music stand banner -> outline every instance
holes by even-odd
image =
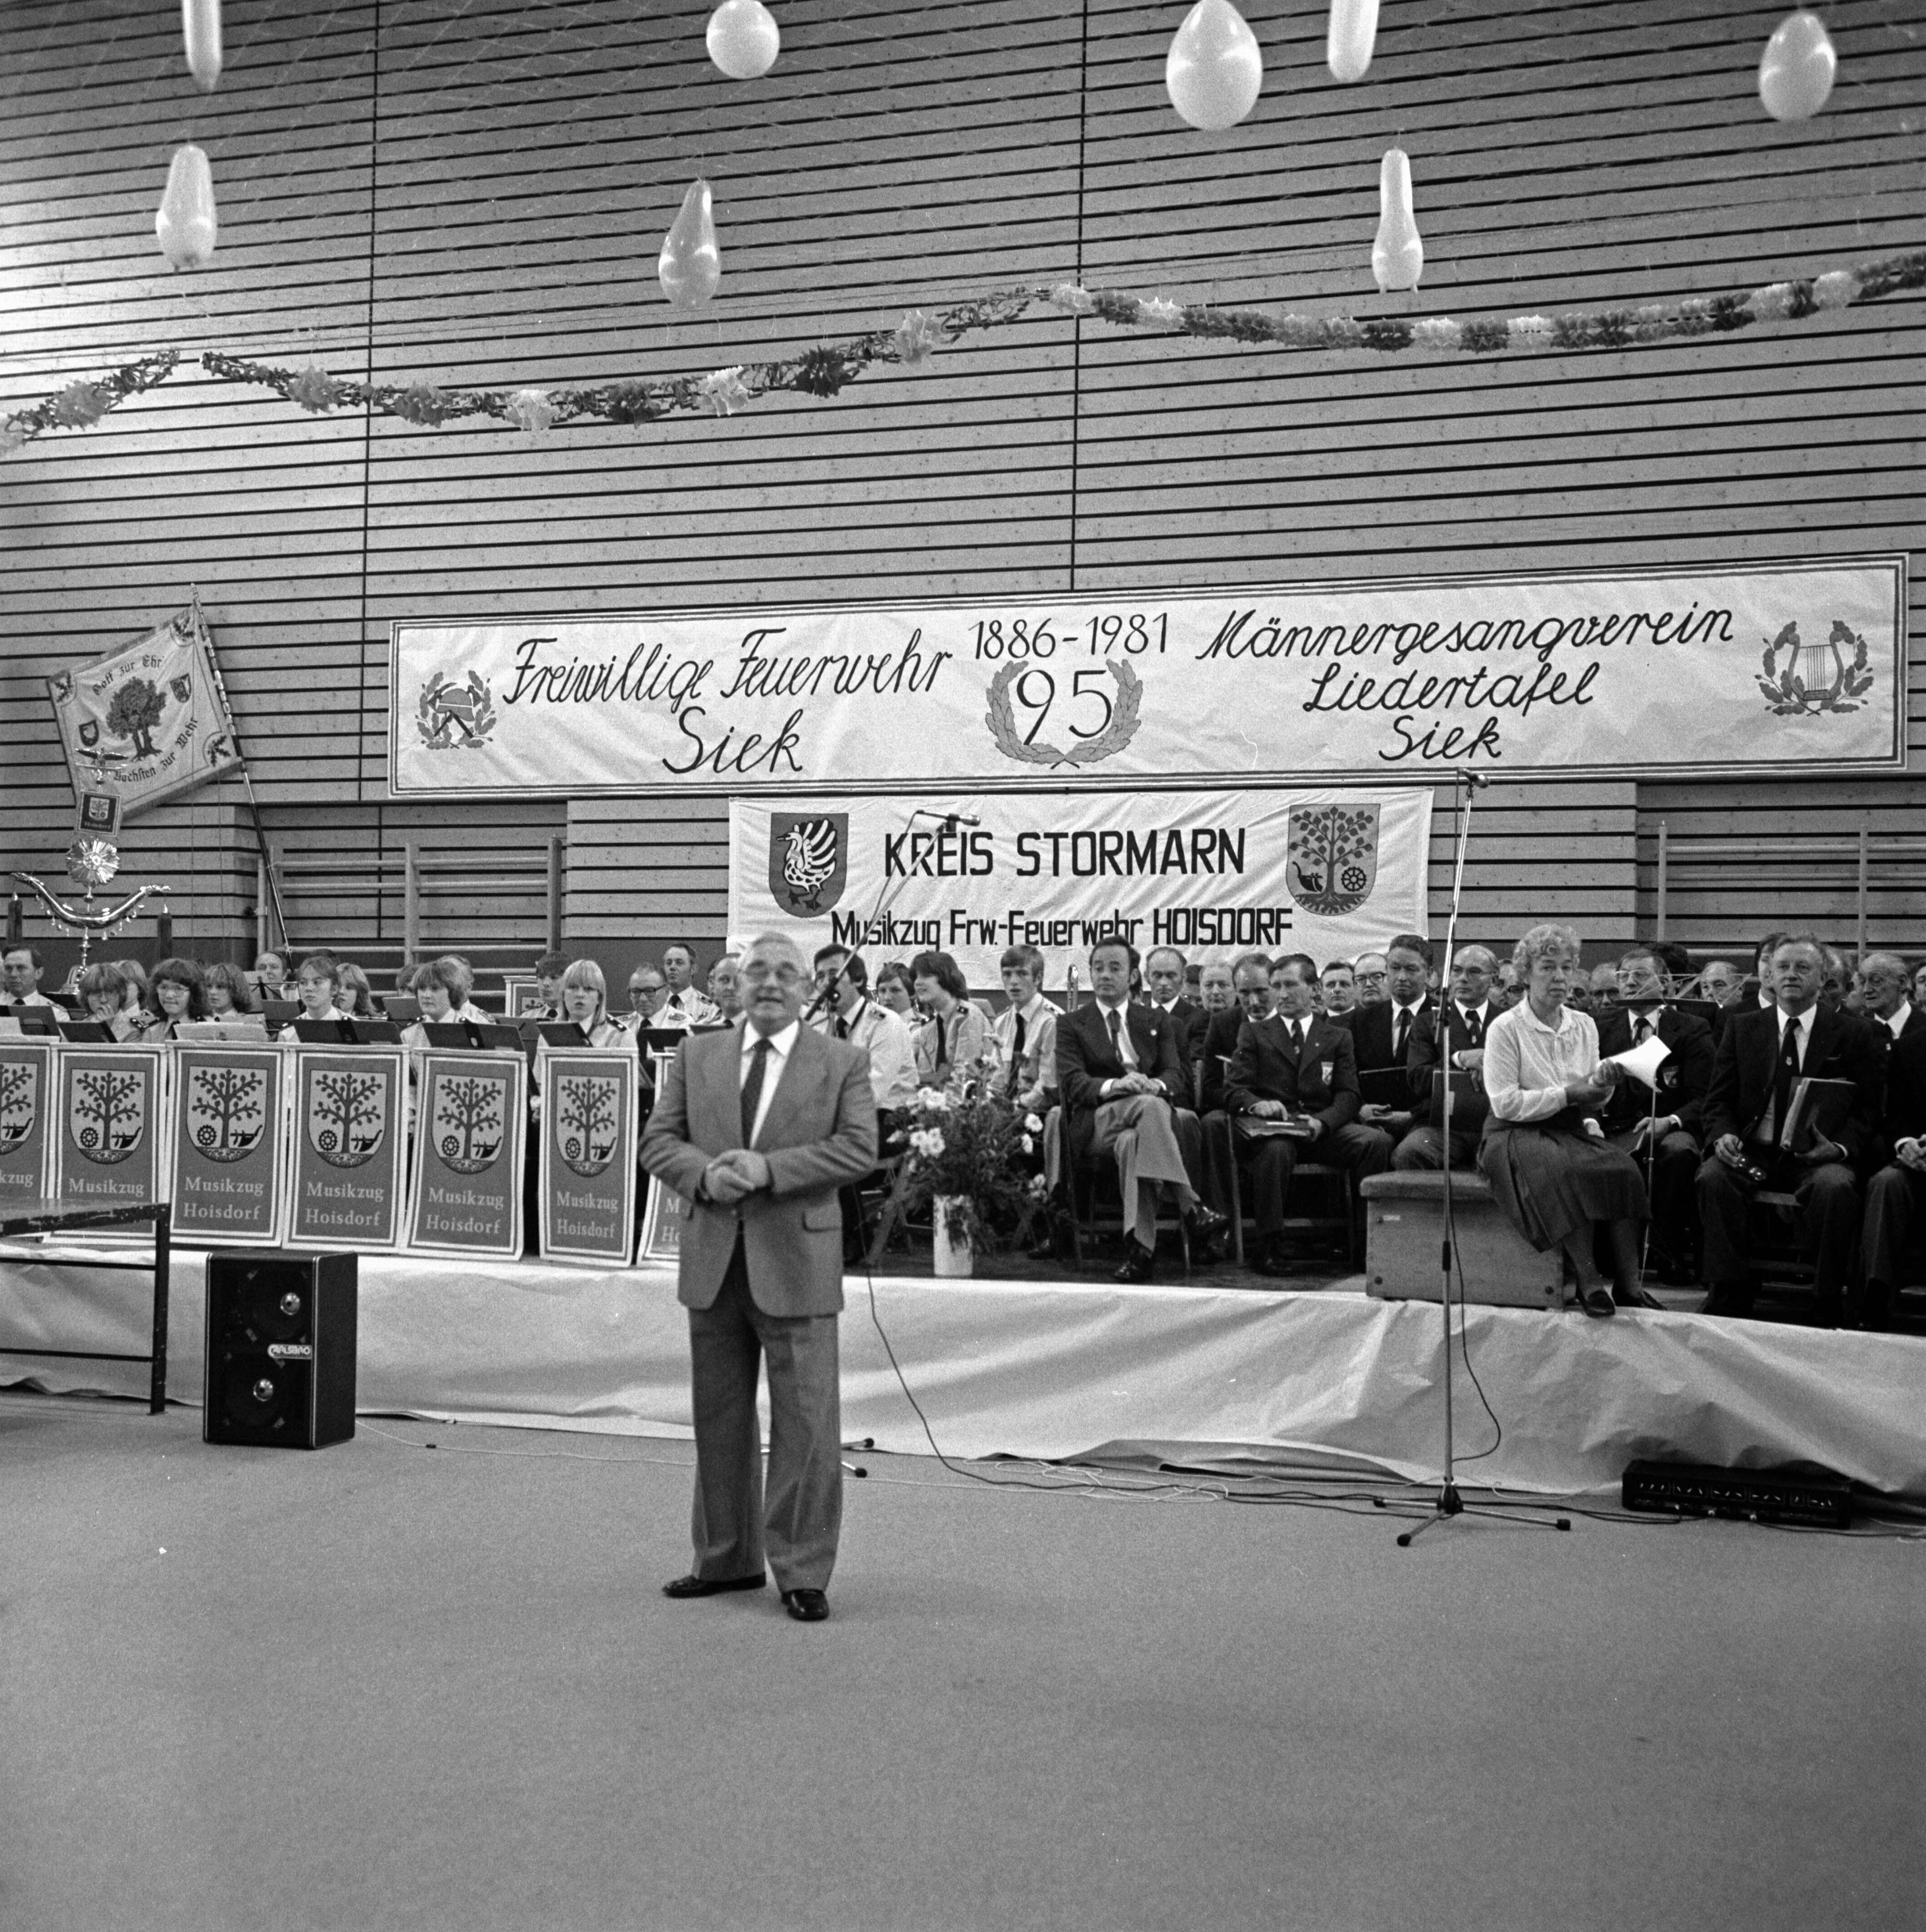
[[[628,1266],[631,1258],[636,1217],[638,1064],[634,1052],[555,1048],[541,1056],[540,1235],[543,1258]]]
[[[404,1054],[398,1048],[368,1047],[346,1050],[303,1046],[293,1048],[290,1244],[326,1250],[367,1252],[398,1246],[402,1221],[406,1150]]]
[[[50,1128],[58,1046],[51,1040],[16,1037],[0,1039],[0,1206],[38,1202],[52,1193],[53,1137]]]
[[[168,1052],[166,1048],[127,1046],[88,1047],[69,1045],[60,1052],[53,1134],[56,1144],[56,1193],[64,1204],[74,1207],[141,1205],[166,1198],[171,1173],[169,1160]],[[109,1228],[92,1231],[88,1238],[152,1240],[151,1230],[140,1226],[124,1232]]]
[[[519,1258],[523,1248],[522,1192],[526,1160],[527,1063],[520,1054],[431,1050],[419,1056],[414,1167],[406,1244],[412,1250],[454,1256]]]
[[[251,1048],[181,1044],[175,1048],[172,1212],[173,1238],[185,1241],[271,1246],[282,1239],[286,1208],[286,1074],[283,1051],[276,1048]]]

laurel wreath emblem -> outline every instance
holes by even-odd
[[[1106,665],[1119,688],[1111,720],[1104,730],[1072,748],[1064,751],[1049,744],[1026,743],[1018,733],[1009,687],[1030,665],[1016,662],[1006,663],[993,678],[988,691],[989,708],[984,719],[1000,751],[1018,761],[1051,766],[1092,765],[1126,747],[1138,729],[1142,682],[1128,664],[1114,660]]]
[[[1874,682],[1865,639],[1835,619],[1826,646],[1802,646],[1796,622],[1789,623],[1766,647],[1762,661],[1764,675],[1755,680],[1774,716],[1812,715],[1856,711]],[[1829,656],[1834,674],[1825,682],[1808,682],[1798,669],[1802,655],[1822,664]],[[1777,661],[1780,650],[1788,652],[1782,669]],[[1844,654],[1848,650],[1853,652],[1850,665]]]
[[[424,683],[418,706],[418,727],[424,744],[430,749],[479,748],[485,745],[496,718],[489,685],[479,674],[471,669],[464,682],[458,684],[438,671]]]

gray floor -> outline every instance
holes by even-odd
[[[655,1586],[684,1566],[688,1454],[680,1444],[380,1421],[321,1454],[204,1448],[196,1413],[18,1394],[0,1397],[0,1924],[10,1928],[1902,1928],[1926,1919],[1920,1846],[1926,1546],[1713,1526],[1578,1524],[1569,1536],[1466,1521],[1399,1552],[1388,1516],[1126,1496],[989,1492],[924,1460],[862,1458],[826,1626],[790,1624],[767,1595],[670,1605]]]

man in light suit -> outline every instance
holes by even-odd
[[[799,951],[784,936],[757,940],[743,960],[746,1022],[730,1030],[692,1036],[678,1052],[643,1138],[640,1158],[650,1172],[691,1202],[680,1246],[678,1298],[689,1310],[697,1472],[693,1516],[694,1570],[663,1586],[672,1599],[762,1588],[766,1552],[787,1612],[802,1622],[826,1618],[826,1586],[835,1562],[842,1508],[837,1317],[843,1305],[839,1187],[868,1173],[876,1162],[876,1112],[864,1052],[800,1024],[809,977]],[[767,1363],[771,1422],[766,1502],[756,1397],[759,1357]]]

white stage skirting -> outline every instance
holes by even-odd
[[[1442,1448],[1441,1319],[1434,1304],[1385,1303],[1358,1294],[878,1278],[875,1307],[904,1374],[945,1454],[1063,1459],[1148,1451],[1174,1460],[1251,1460],[1436,1479]],[[1881,1492],[1926,1498],[1926,1341],[1640,1312],[1601,1323],[1580,1315],[1475,1306],[1466,1312],[1470,1357],[1504,1434],[1490,1455],[1495,1432],[1460,1360],[1454,1384],[1462,1480],[1560,1496],[1615,1490],[1627,1462],[1652,1454],[1732,1467],[1810,1460]],[[360,1261],[358,1406],[362,1412],[640,1435],[688,1436],[686,1323],[669,1266],[613,1270],[374,1256]],[[3,1344],[144,1353],[150,1319],[150,1278],[0,1258],[0,1382],[144,1395],[145,1367],[8,1355]],[[891,1453],[928,1454],[929,1444],[879,1340],[863,1279],[851,1276],[842,1332],[844,1433]],[[172,1278],[169,1395],[198,1403],[202,1382],[205,1256],[178,1252]]]

